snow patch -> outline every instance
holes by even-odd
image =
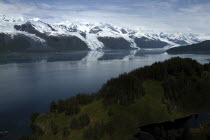
[[[103,37],[122,38],[129,42],[131,48],[138,48],[133,38],[139,38],[144,37],[150,40],[159,40],[165,42],[170,45],[166,47],[173,47],[182,45],[176,42],[183,41],[187,43],[187,44],[191,44],[200,42],[206,40],[210,40],[210,36],[207,36],[202,34],[182,33],[178,32],[174,33],[165,33],[153,30],[149,30],[144,28],[134,29],[130,29],[109,24],[105,23],[93,23],[95,24],[84,22],[76,22],[68,21],[60,23],[49,24],[44,22],[39,18],[35,18],[28,20],[23,19],[22,17],[12,18],[4,15],[0,15],[0,32],[2,32],[10,34],[14,34],[21,33],[30,37],[36,41],[45,42],[46,41],[34,35],[27,33],[14,30],[14,25],[21,25],[29,21],[35,29],[42,33],[53,36],[76,36],[87,44],[89,49],[94,50],[98,50],[103,48],[104,44],[98,40],[99,37]]]

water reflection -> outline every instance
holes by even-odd
[[[56,100],[69,97],[78,93],[87,92],[91,93],[97,91],[101,86],[105,82],[112,77],[115,77],[122,73],[131,71],[136,68],[151,64],[157,61],[163,61],[177,55],[169,55],[162,50],[157,49],[155,50],[140,50],[124,51],[120,50],[112,51],[87,51],[67,53],[53,53],[31,54],[0,54],[0,108],[0,129],[9,131],[9,134],[1,140],[8,140],[15,139],[15,136],[31,132],[27,124],[28,119],[31,112],[44,112],[48,111],[49,104],[52,100]],[[209,58],[209,55],[192,55],[179,55],[181,57],[189,57],[195,59],[201,63],[206,63]]]
[[[0,64],[19,63],[23,63],[42,62],[47,62],[66,61],[89,61],[108,60],[127,60],[131,59],[136,56],[141,56],[149,54],[160,54],[165,52],[165,50],[154,49],[152,50],[146,50],[140,49],[142,50],[116,50],[112,51],[110,50],[100,51],[102,50],[96,51],[88,51],[68,52],[60,52],[54,53],[56,52],[44,53],[18,53],[4,54],[0,54]]]
[[[86,57],[83,58],[82,61],[96,61],[100,59],[102,56],[103,58],[104,52],[102,51],[89,51]]]
[[[185,55],[168,55],[165,51],[165,49],[142,49],[138,50],[115,50],[113,51],[109,50],[101,51],[103,50],[95,51],[88,51],[68,52],[61,52],[57,53],[53,52],[49,53],[18,53],[4,54],[0,54],[0,64],[19,63],[23,63],[42,62],[50,62],[69,61],[80,61],[84,62],[95,61],[114,60],[119,60],[128,61],[137,57],[151,57],[151,56],[163,58],[164,56],[166,57],[162,60],[172,57],[177,56],[182,56],[193,57],[197,55],[189,55],[191,54]]]

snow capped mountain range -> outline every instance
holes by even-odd
[[[71,22],[67,21],[65,22],[50,24],[43,21],[37,18],[27,20],[23,18],[12,18],[4,15],[0,15],[0,48],[2,47],[1,44],[8,44],[8,40],[14,41],[14,38],[19,39],[21,34],[21,40],[25,40],[29,43],[24,46],[30,46],[23,49],[40,48],[60,50],[84,50],[115,49],[129,49],[152,48],[162,48],[173,47],[182,45],[186,45],[200,42],[206,40],[210,39],[209,37],[203,34],[177,33],[167,33],[150,30],[142,29],[143,28],[136,29],[132,29],[121,27],[116,26],[111,24],[100,23],[90,24],[91,23]],[[19,41],[19,45],[24,44]],[[34,41],[36,43],[31,43]],[[15,43],[11,43],[14,45]]]

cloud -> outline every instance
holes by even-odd
[[[180,0],[169,0],[172,2],[178,2]]]
[[[173,5],[169,2],[163,1],[148,1],[150,2],[146,1],[148,2],[141,2],[133,3],[132,5],[136,7],[142,7],[151,9],[154,8],[159,8],[157,9],[161,8],[165,8],[163,9],[167,8],[165,9],[173,7],[171,6]]]
[[[66,1],[52,1],[39,1],[35,3],[34,1],[29,1],[24,3],[20,0],[11,0],[6,2],[4,1],[0,1],[0,14],[5,14],[11,16],[22,16],[26,18],[32,18],[37,17],[45,21],[50,22],[61,22],[65,20],[74,21],[99,22],[107,22],[119,25],[124,26],[135,28],[142,26],[158,30],[165,31],[181,31],[186,32],[190,31],[206,33],[210,33],[210,25],[206,24],[210,22],[210,3],[207,2],[203,3],[199,3],[194,0],[188,0],[189,4],[183,4],[183,1],[177,0],[166,0],[162,1],[158,0],[140,0],[105,0],[107,1],[101,0],[96,2],[95,0],[87,1],[88,0]]]
[[[210,12],[210,2],[203,4],[198,4],[192,5],[178,9],[182,12],[193,13],[199,13],[200,14],[206,12],[204,13],[209,12]]]

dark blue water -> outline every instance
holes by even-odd
[[[169,58],[174,57],[159,50],[142,50],[140,51],[128,51],[86,52],[64,53],[34,54],[16,54],[6,55],[0,54],[0,127],[0,131],[5,130],[9,131],[9,134],[1,138],[3,140],[13,140],[19,135],[28,134],[32,133],[28,125],[28,120],[31,112],[40,112],[40,113],[48,111],[50,101],[72,96],[78,93],[96,92],[104,82],[112,77],[115,77],[122,73],[130,71],[136,68],[151,64],[157,61],[162,61]],[[206,63],[210,56],[206,55],[181,55],[181,57],[190,57],[195,59],[202,63]]]

